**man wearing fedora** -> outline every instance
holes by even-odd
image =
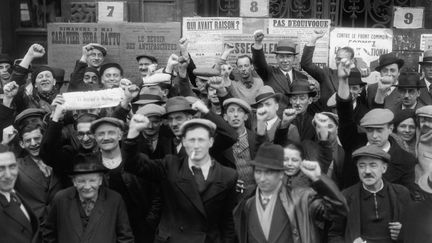
[[[264,34],[262,30],[257,30],[254,34],[254,43],[251,48],[253,63],[256,71],[263,81],[265,85],[269,85],[274,89],[276,93],[280,93],[283,95],[280,102],[282,111],[290,104],[288,98],[286,97],[291,90],[292,83],[297,80],[308,80],[307,76],[300,72],[293,69],[293,66],[295,61],[295,57],[298,53],[296,51],[296,44],[288,40],[283,40],[279,41],[273,53],[276,54],[277,66],[269,66],[265,59],[262,42],[264,38]]]
[[[44,222],[42,230],[44,242],[57,242],[61,243],[74,242],[134,242],[134,237],[129,223],[127,211],[121,195],[114,191],[109,189],[102,185],[103,179],[103,174],[108,170],[103,165],[99,163],[99,158],[93,154],[78,154],[74,159],[76,162],[71,173],[70,172],[74,186],[63,190],[58,193],[50,204],[47,220]]]
[[[384,104],[384,108],[390,108],[402,99],[401,98],[396,90],[395,92],[396,87],[392,86],[398,84],[398,79],[402,68],[404,64],[403,60],[396,57],[395,53],[389,53],[379,56],[379,65],[374,69],[379,72],[381,76],[377,83],[372,84],[368,85],[367,92],[367,103],[370,108],[376,107],[373,103]],[[384,97],[383,101],[378,98]]]
[[[411,201],[409,191],[403,186],[391,183],[384,179],[383,175],[386,171],[391,160],[390,155],[375,145],[368,145],[360,148],[353,152],[352,156],[353,161],[356,165],[361,182],[358,183],[344,190],[343,193],[348,203],[349,211],[346,217],[337,218],[332,224],[329,234],[329,243],[344,242],[348,243],[357,242],[360,238],[360,242],[385,243],[400,242],[403,237],[399,234],[405,226],[401,223],[406,213],[406,210]]]
[[[374,144],[390,154],[392,158],[388,165],[388,168],[383,177],[390,182],[403,185],[409,189],[412,193],[415,191],[414,178],[414,167],[416,163],[415,157],[401,148],[395,140],[390,135],[393,130],[393,121],[394,115],[392,111],[388,109],[376,108],[367,112],[360,121],[360,125],[364,133],[359,131],[358,126],[354,120],[351,95],[349,89],[348,80],[351,70],[349,60],[343,59],[339,65],[338,70],[339,81],[338,92],[336,98],[336,103],[339,120],[339,139],[345,151],[345,161],[343,168],[342,178],[338,180],[342,182],[342,188],[348,187],[358,182],[358,174],[350,156],[352,152],[366,144]]]
[[[279,145],[264,143],[259,149],[254,160],[249,161],[254,169],[254,176],[257,186],[244,191],[245,197],[234,210],[234,223],[239,243],[284,242],[319,242],[322,233],[320,226],[324,219],[332,219],[346,215],[347,209],[345,200],[335,184],[321,172],[318,162],[304,160],[300,166],[301,170],[312,182],[311,187],[299,188],[301,187],[291,188],[283,184],[284,170],[284,149]]]
[[[149,126],[149,119],[141,114],[137,114],[132,117],[129,127],[129,131],[123,147],[126,164],[125,169],[141,177],[160,182],[164,200],[161,219],[156,237],[154,242],[184,243],[182,242],[201,243],[213,242],[218,243],[235,241],[232,212],[236,202],[236,190],[237,174],[235,170],[221,165],[218,161],[211,157],[209,152],[214,143],[216,124],[206,119],[192,119],[184,122],[179,129],[179,132],[186,155],[182,156],[167,154],[163,160],[152,160],[145,154],[138,152],[136,139],[140,132]]]
[[[421,100],[424,104],[428,105],[432,105],[432,89],[431,91],[432,85],[431,87],[432,81],[432,50],[426,50],[424,53],[423,60],[419,63],[424,76],[421,80],[421,85],[422,85],[426,86],[420,89],[420,95],[419,100]]]

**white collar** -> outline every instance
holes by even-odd
[[[120,153],[119,155],[112,159],[110,159],[102,157],[102,162],[105,167],[109,169],[114,169],[118,167],[121,163],[122,161],[122,157]]]
[[[427,90],[429,91],[429,87],[431,83],[431,82],[426,79],[426,76],[424,79]]]
[[[201,169],[205,180],[207,180],[209,173],[210,168],[212,164],[210,156],[209,155],[209,159],[205,162],[203,164],[199,165],[194,164],[190,159],[189,157],[188,160],[188,166],[190,170],[192,173],[193,174],[192,166],[200,167]]]
[[[382,179],[381,178],[381,183],[382,181],[380,188],[378,190],[374,191],[372,191],[366,188],[364,184],[361,185],[363,185],[363,189],[364,189],[369,192],[372,193],[377,193],[383,189],[384,187],[384,183]]]
[[[11,198],[10,193],[11,192],[6,192],[0,191],[0,195],[1,194],[5,196],[7,201],[10,202],[10,196]]]
[[[412,109],[415,110],[417,104],[417,100],[416,103],[411,106],[412,107],[407,107],[402,104],[402,110],[408,109]]]
[[[387,141],[386,145],[382,148],[381,149],[387,153],[388,153],[391,147],[391,145],[389,141]],[[369,142],[366,144],[367,146],[371,145]]]
[[[269,130],[270,130],[277,120],[278,116],[276,115],[275,117],[267,121],[266,122],[267,126],[266,129]]]

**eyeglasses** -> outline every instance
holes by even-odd
[[[90,132],[77,132],[77,138],[80,139],[84,138],[84,136],[86,136],[90,138],[94,138],[94,134],[93,134]]]

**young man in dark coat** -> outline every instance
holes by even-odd
[[[126,163],[125,169],[130,172],[142,177],[157,181],[160,183],[164,201],[161,219],[154,242],[187,243],[210,243],[235,242],[232,211],[236,203],[236,190],[237,174],[235,170],[221,165],[210,156],[209,151],[214,141],[213,137],[217,126],[211,121],[204,119],[192,119],[183,123],[179,129],[186,156],[167,155],[163,160],[152,160],[145,154],[139,153],[136,139],[141,131],[147,127],[149,122],[148,118],[140,114],[132,116],[127,137],[123,144],[123,149]]]
[[[353,161],[357,166],[358,172],[361,182],[354,185],[343,191],[349,207],[349,212],[346,218],[339,218],[333,222],[329,234],[329,243],[350,243],[355,242],[388,243],[399,242],[401,229],[405,226],[401,223],[407,208],[410,202],[410,197],[409,192],[405,187],[385,181],[382,176],[386,171],[388,163],[391,161],[390,155],[375,145],[369,145],[360,148],[352,153]]]
[[[77,161],[71,174],[74,186],[63,190],[58,193],[50,205],[47,219],[44,223],[42,228],[44,242],[72,243],[79,242],[91,242],[134,243],[134,237],[129,222],[125,205],[120,194],[102,186],[103,178],[103,173],[108,170],[98,162],[99,158],[93,154],[88,154],[84,155],[78,154],[74,160]]]

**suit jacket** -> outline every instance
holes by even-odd
[[[38,218],[41,223],[46,215],[48,205],[54,197],[57,192],[63,188],[61,183],[57,176],[53,172],[50,177],[46,178],[44,176],[37,165],[31,158],[30,156],[27,156],[18,160],[19,168],[19,174],[15,186],[15,188],[30,206],[35,214]]]
[[[17,192],[17,195],[21,200],[26,210],[30,217],[30,221],[25,217],[24,213],[20,210],[16,210],[13,208],[9,207],[9,203],[5,197],[0,194],[0,242],[11,243],[36,243],[40,242],[39,233],[39,222],[37,218],[30,207],[21,196]]]
[[[389,108],[395,115],[398,113],[402,111],[402,101],[397,102],[394,106],[393,106]],[[422,107],[426,104],[424,104],[418,99],[417,103],[413,110],[417,110],[417,109]]]
[[[329,236],[329,243],[352,243],[356,238],[361,237],[361,217],[360,206],[361,197],[360,193],[362,185],[360,182],[342,191],[345,197],[349,208],[347,218],[341,217],[334,221],[330,229]],[[407,208],[411,201],[409,191],[403,186],[386,182],[388,188],[388,192],[390,199],[392,214],[392,218],[391,222],[402,222]],[[399,239],[403,238],[400,234]]]
[[[407,216],[406,220],[402,223],[403,225],[402,229],[405,243],[432,243],[432,232],[430,229],[430,225],[432,225],[432,196],[424,200],[412,203],[408,209],[406,214]]]
[[[389,95],[385,97],[384,102],[384,108],[390,108],[396,105],[396,103],[402,100],[402,98],[399,94],[397,90],[396,89],[398,88],[395,88]],[[368,107],[372,108],[374,105],[375,96],[377,92],[378,85],[379,84],[375,83],[367,86],[367,99]]]
[[[234,242],[235,238],[233,224],[232,211],[236,202],[236,193],[235,189],[237,178],[237,174],[235,170],[224,166],[214,161],[207,180],[208,185],[206,190],[200,195],[193,175],[188,166],[188,158],[171,155],[167,155],[163,160],[150,160],[147,155],[138,152],[137,143],[136,139],[128,139],[124,141],[123,148],[125,159],[125,169],[130,172],[142,177],[148,178],[159,182],[161,186],[164,202],[161,219],[157,233],[155,238],[155,242],[162,242],[179,243],[188,242],[192,243],[229,242]]]
[[[279,67],[271,66],[268,65],[265,59],[263,49],[257,50],[252,47],[252,57],[254,66],[256,71],[263,81],[265,85],[268,85],[272,87],[276,93],[281,93],[283,96],[280,102],[280,110],[286,108],[289,104],[288,94],[291,90],[290,85],[288,82],[287,78],[280,69]],[[309,80],[308,77],[304,74],[298,71],[293,69],[293,80],[291,80],[291,83],[299,79]]]
[[[77,192],[74,187],[70,187],[59,192],[55,197],[50,206],[48,217],[42,229],[44,242],[73,243],[114,242],[112,243],[123,242],[134,243],[134,238],[129,223],[125,205],[120,195],[114,191],[101,187],[99,193],[98,198],[92,211],[86,228],[83,227],[79,209],[80,205]]]
[[[420,95],[418,99],[420,101],[424,104],[427,105],[432,105],[432,94],[428,91],[427,87],[420,89]],[[420,80],[420,85],[426,85],[425,82],[424,78]]]

